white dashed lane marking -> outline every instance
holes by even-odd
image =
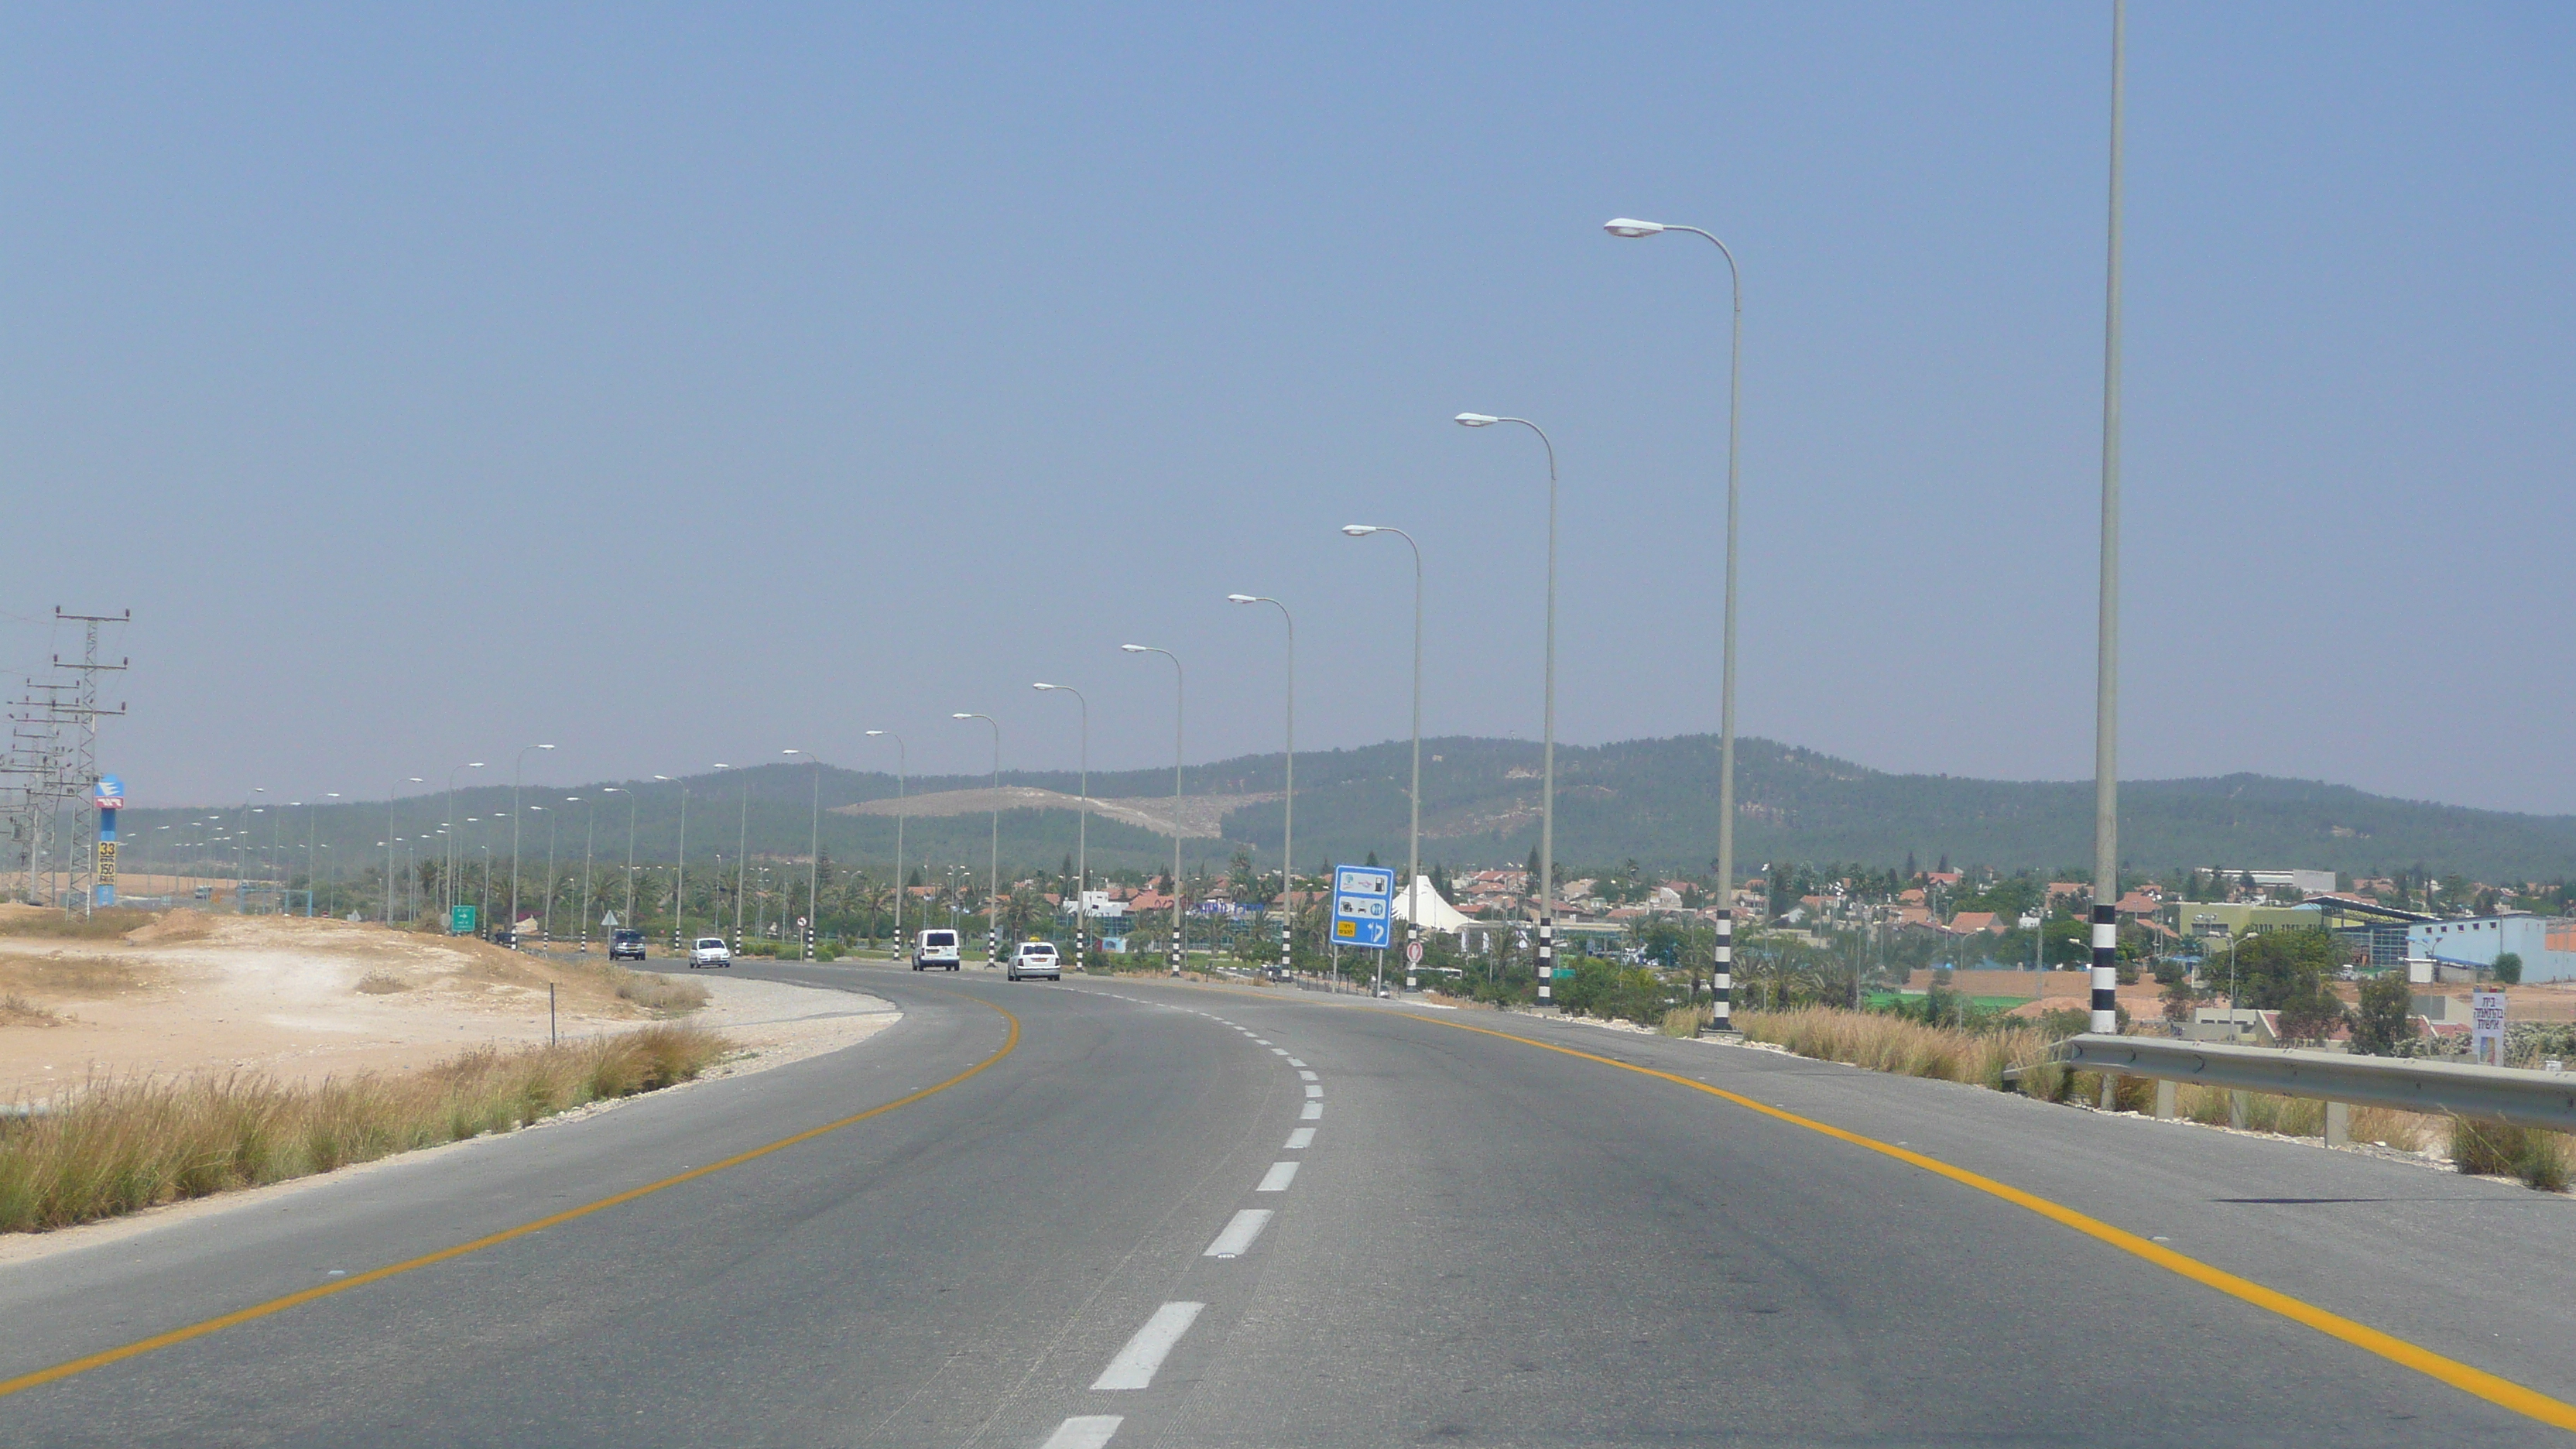
[[[1299,1150],[1311,1146],[1315,1136],[1315,1129],[1302,1127],[1293,1130],[1284,1145],[1283,1150]]]
[[[1282,1161],[1273,1163],[1255,1191],[1268,1193],[1285,1191],[1294,1180],[1300,1165],[1298,1161]]]
[[[1102,1449],[1109,1444],[1123,1420],[1121,1416],[1080,1416],[1067,1418],[1045,1442],[1041,1449]]]
[[[1305,1096],[1310,1099],[1319,1099],[1322,1094],[1320,1085],[1310,1084],[1304,1088]]]
[[[1320,1101],[1307,1101],[1301,1111],[1300,1120],[1309,1121],[1319,1120],[1322,1114],[1322,1105]]]
[[[1206,1305],[1196,1302],[1167,1302],[1136,1332],[1090,1388],[1095,1391],[1141,1390],[1148,1387],[1164,1360]]]
[[[1299,1070],[1299,1076],[1302,1081],[1309,1082],[1319,1081],[1318,1074],[1311,1070]]]
[[[1226,1259],[1238,1257],[1248,1250],[1266,1227],[1273,1215],[1272,1211],[1264,1209],[1246,1209],[1238,1212],[1226,1227],[1204,1252],[1202,1256]]]
[[[1292,1056],[1288,1058],[1288,1064],[1292,1066],[1301,1068],[1307,1065],[1304,1062]]]

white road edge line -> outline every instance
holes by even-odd
[[[1105,1449],[1123,1421],[1122,1416],[1103,1415],[1099,1416],[1077,1416],[1066,1419],[1043,1445],[1041,1449]]]
[[[1310,1147],[1316,1134],[1316,1129],[1305,1127],[1293,1129],[1282,1150],[1298,1150]]]
[[[1246,1252],[1266,1227],[1273,1215],[1270,1209],[1246,1209],[1238,1212],[1202,1255],[1207,1257],[1234,1258]],[[1190,1305],[1194,1313],[1198,1305]]]
[[[1256,1192],[1282,1192],[1290,1186],[1298,1172],[1301,1163],[1294,1160],[1274,1162],[1257,1187]]]
[[[1090,1388],[1094,1391],[1142,1390],[1147,1388],[1167,1355],[1206,1305],[1196,1302],[1168,1302],[1161,1305],[1124,1346]]]

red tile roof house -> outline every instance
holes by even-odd
[[[1971,911],[1956,913],[1948,928],[1955,934],[2000,933],[2006,929],[1994,912]]]

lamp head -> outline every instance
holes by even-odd
[[[1239,604],[1246,604],[1260,601],[1254,596],[1238,593],[1226,595],[1227,601]]]
[[[1066,687],[1044,682],[1035,682],[1032,687],[1038,690],[1047,691],[1062,689]]]
[[[951,718],[958,720],[964,720],[977,717],[970,712],[953,712]]]
[[[783,749],[781,753],[785,755],[797,755],[803,752],[799,750],[790,748],[788,749]]]
[[[406,782],[413,783],[425,783],[423,777],[406,777]]]
[[[1501,420],[1496,416],[1477,413],[1459,413],[1453,420],[1462,426],[1479,427],[1493,425]]]
[[[1121,644],[1122,651],[1132,653],[1149,652],[1149,646],[1134,644]]]
[[[557,747],[552,744],[540,744],[535,747],[543,751],[551,751]]]
[[[1352,524],[1343,526],[1340,531],[1347,535],[1355,538],[1370,536],[1381,529],[1375,526]]]
[[[485,762],[468,762],[465,768],[481,768],[485,767]]]
[[[664,775],[655,774],[651,777],[653,780],[661,782],[671,782],[674,778]]]
[[[1614,237],[1630,239],[1649,237],[1660,234],[1667,229],[1664,225],[1630,218],[1615,218],[1604,224],[1604,229]]]

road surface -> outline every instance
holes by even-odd
[[[0,1272],[0,1379],[109,1354],[109,1360],[0,1395],[0,1443],[29,1445],[1216,1446],[1859,1444],[2378,1444],[2563,1442],[2542,1420],[2576,1397],[2576,1288],[2569,1200],[2362,1156],[2081,1111],[1765,1053],[1490,1013],[1446,1012],[1290,991],[1077,976],[1060,986],[881,967],[746,964],[744,972],[886,996],[906,1019],[853,1050],[641,1100],[591,1119],[480,1142]],[[2228,1274],[2286,1297],[2261,1303],[2210,1285]],[[242,1320],[132,1353],[133,1346],[237,1313]],[[2392,1334],[2373,1351],[2316,1324]]]

